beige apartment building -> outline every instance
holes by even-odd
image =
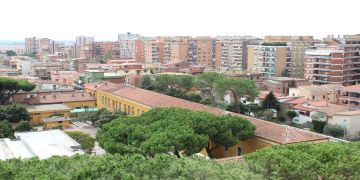
[[[137,61],[142,61],[144,60],[144,56],[143,41],[140,34],[133,34],[129,32],[125,34],[119,34],[118,36],[118,40],[120,48],[120,58],[123,59],[134,59]]]
[[[200,36],[190,39],[189,41],[187,58],[189,63],[192,64],[204,66],[210,68],[215,68],[215,63],[221,61],[221,46],[219,42],[216,39],[209,36]]]
[[[115,59],[120,58],[120,44],[117,42],[95,42],[94,45],[94,56],[97,58],[104,58]]]
[[[269,79],[273,77],[280,77],[284,75],[290,66],[291,62],[291,46],[287,46],[286,43],[262,43],[262,45],[248,45],[248,60],[247,69],[252,72],[254,71],[263,73],[264,79]]]
[[[313,46],[314,46],[315,41],[313,37],[314,36],[265,36],[264,41],[266,43],[282,42],[287,43],[287,45],[291,46],[291,63],[289,68],[288,69],[287,76],[292,77],[299,78],[303,78],[304,76],[304,69],[305,55],[305,51]]]

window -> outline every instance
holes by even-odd
[[[312,96],[312,100],[315,100],[315,96]]]
[[[242,155],[242,148],[241,147],[237,147],[237,155],[240,156]]]
[[[131,108],[132,107],[128,106],[128,113],[130,116],[131,112]]]

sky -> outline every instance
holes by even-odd
[[[261,37],[268,35],[312,35],[317,38],[321,38],[331,34],[335,35],[342,34],[360,34],[359,12],[360,0],[0,0],[0,40],[23,40],[27,36],[45,37],[57,40],[73,40],[79,35],[94,36],[96,41],[105,40],[117,40],[117,34],[126,32],[139,33],[145,36],[170,36],[185,35],[196,36],[207,35],[211,36],[224,35],[251,35]]]

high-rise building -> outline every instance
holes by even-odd
[[[221,68],[221,70],[232,70],[234,69],[243,70],[247,68],[247,60],[248,56],[247,51],[247,45],[256,45],[258,44],[258,40],[253,37],[249,36],[219,36],[217,38],[221,44],[221,58],[219,63],[216,63],[216,67],[217,69]]]
[[[143,59],[143,43],[140,34],[132,34],[129,32],[125,34],[119,34],[118,37],[118,41],[120,45],[120,58],[123,59],[135,59],[138,61],[142,61]]]
[[[145,62],[152,63],[164,63],[164,41],[160,39],[156,39],[156,40],[145,41],[144,44],[144,58]]]
[[[290,67],[291,59],[291,46],[289,46],[285,43],[263,43],[260,45],[248,45],[248,63],[247,67],[248,71],[253,72],[253,71],[258,72],[263,72],[264,78],[269,79],[273,77],[279,77],[283,76]]]
[[[325,84],[340,83],[344,85],[351,85],[360,83],[360,35],[345,35],[345,36],[336,38],[330,37],[324,39],[326,44],[317,45],[314,49],[308,50],[305,53],[305,78],[310,79],[315,84]]]
[[[287,43],[287,45],[291,46],[291,61],[290,68],[288,68],[288,72],[286,72],[286,76],[298,78],[303,78],[304,76],[304,61],[305,53],[306,49],[311,48],[314,44],[315,40],[314,40],[313,36],[265,36],[264,41],[266,43],[273,43],[280,42]]]
[[[94,54],[95,58],[110,59],[116,59],[120,58],[120,44],[117,42],[95,42],[94,45]]]
[[[191,38],[188,42],[188,49],[187,58],[189,63],[192,64],[200,65],[205,66],[211,68],[215,68],[215,63],[216,65],[217,59],[216,52],[220,52],[216,50],[222,47],[218,45],[217,44],[217,40],[214,38],[206,36],[202,36],[202,37]]]
[[[94,56],[94,37],[82,36],[78,36],[77,38],[76,36],[75,53],[75,57],[78,58],[93,58]]]
[[[25,38],[25,52],[29,54],[32,53],[37,53],[38,51],[38,42],[36,38],[37,37],[28,37],[30,38]]]

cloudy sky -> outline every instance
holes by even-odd
[[[95,40],[116,40],[118,33],[130,32],[139,33],[146,36],[167,35],[190,35],[194,36],[201,35],[253,35],[261,37],[268,34],[277,35],[313,35],[317,38],[321,38],[329,34],[351,34],[360,33],[360,23],[359,16],[360,0],[0,0],[0,40],[22,40],[27,36],[47,37],[57,40],[73,40],[78,35],[95,36]]]

